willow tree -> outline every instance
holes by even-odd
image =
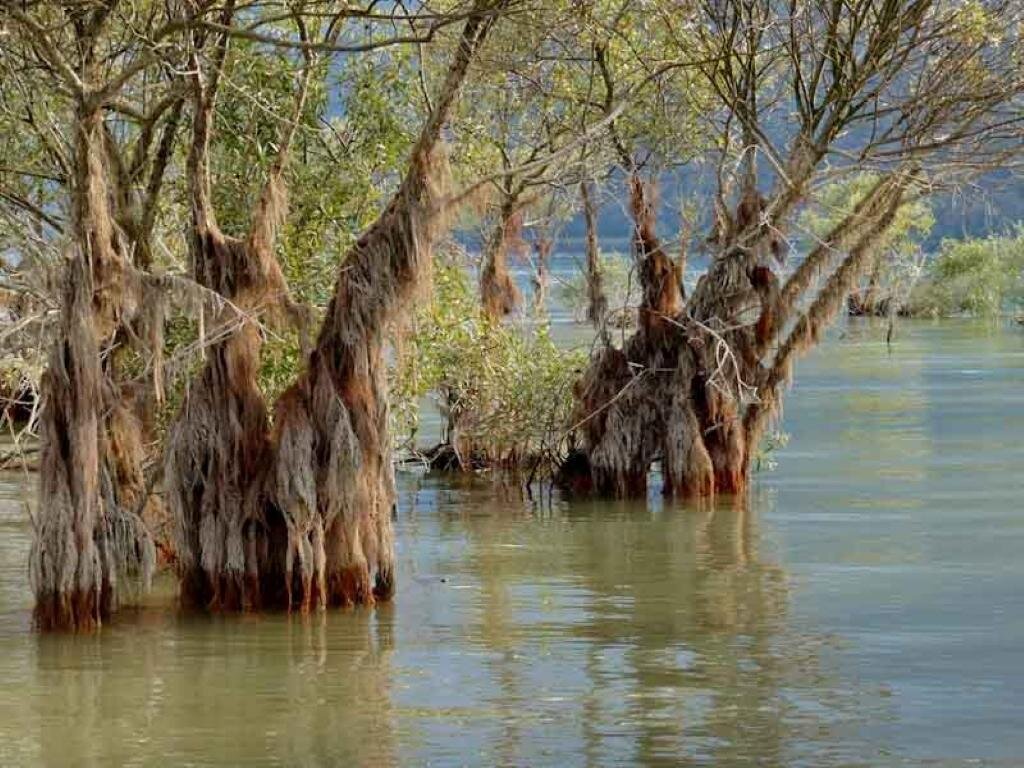
[[[445,163],[441,133],[486,35],[507,4],[501,0],[477,0],[469,11],[443,83],[411,153],[408,170],[390,203],[347,255],[340,270],[320,333],[298,380],[275,402],[272,450],[267,485],[269,506],[285,518],[300,566],[301,606],[365,604],[390,597],[394,588],[394,548],[391,517],[395,496],[388,417],[385,348],[385,331],[402,316],[416,290],[422,288],[431,264],[432,248],[445,223]]]
[[[587,317],[605,337],[607,304],[601,272],[597,239],[598,185],[624,198],[624,209],[632,224],[631,242],[634,282],[639,282],[658,207],[656,180],[692,160],[709,144],[709,131],[699,118],[709,108],[710,92],[688,59],[695,42],[687,35],[679,33],[675,25],[681,9],[676,2],[656,2],[645,4],[597,3],[582,5],[570,39],[565,41],[580,62],[571,86],[578,104],[579,134],[587,123],[600,122],[605,128],[602,140],[582,143],[580,154],[580,199],[585,229],[584,280],[588,296]],[[670,256],[663,266],[669,272],[679,265]]]
[[[159,119],[178,101],[160,76],[141,99],[138,85],[159,62],[158,53],[146,42],[157,29],[170,36],[165,15],[124,8],[112,0],[84,5],[8,4],[2,11],[14,34],[5,42],[5,52],[24,59],[46,92],[40,103],[61,105],[32,128],[61,171],[53,177],[69,200],[67,222],[49,221],[58,234],[52,245],[65,253],[54,344],[41,385],[42,400],[39,513],[36,517],[29,569],[36,597],[35,617],[39,628],[86,630],[96,627],[116,607],[118,574],[131,574],[147,580],[154,560],[153,543],[139,515],[146,495],[142,470],[143,453],[137,417],[129,405],[119,365],[123,349],[144,329],[153,304],[140,255],[149,240],[146,228],[131,225],[150,222],[166,165],[153,141]],[[118,136],[134,136],[134,152],[126,163]],[[126,46],[120,34],[126,24],[145,32]],[[66,120],[70,151],[63,146],[59,120]],[[118,118],[118,131],[110,123]]]
[[[742,493],[747,487],[752,462],[768,424],[777,413],[795,358],[818,341],[871,261],[870,254],[903,203],[920,195],[923,188],[989,169],[1008,153],[1018,150],[1022,85],[1018,3],[1000,1],[967,5],[940,0],[893,3],[865,0],[843,5],[816,0],[795,3],[784,9],[763,0],[702,4],[692,17],[660,16],[667,33],[692,42],[693,55],[679,65],[697,72],[715,96],[717,107],[707,113],[720,162],[709,268],[685,302],[674,279],[665,279],[665,253],[649,219],[641,188],[633,190],[643,296],[639,329],[621,348],[605,346],[577,386],[578,450],[566,464],[561,481],[578,491],[617,496],[644,495],[652,463],[660,462],[666,495],[699,496]],[[796,212],[830,167],[832,173],[872,170],[879,180],[787,277],[781,274],[786,232]]]
[[[269,538],[284,536],[282,526],[261,516],[259,480],[267,459],[269,424],[266,404],[258,382],[262,341],[261,320],[287,314],[300,319],[302,314],[292,302],[274,252],[277,235],[288,213],[284,172],[290,146],[305,105],[314,63],[312,51],[304,47],[305,59],[291,112],[280,129],[276,154],[251,213],[249,227],[242,237],[229,236],[220,229],[212,202],[209,154],[216,94],[225,65],[234,5],[228,2],[218,22],[226,30],[219,35],[206,68],[198,57],[208,35],[196,31],[189,66],[191,72],[193,125],[187,168],[192,219],[190,258],[193,279],[216,296],[202,323],[210,335],[202,370],[187,389],[181,408],[169,431],[164,477],[175,533],[175,548],[182,599],[188,604],[228,610],[260,605],[259,574],[268,570]],[[301,16],[295,16],[302,42],[306,42],[306,28]]]
[[[532,8],[529,15],[522,14],[496,34],[488,47],[488,65],[471,84],[463,105],[452,121],[466,134],[457,149],[460,169],[473,180],[481,210],[479,289],[484,315],[498,321],[521,307],[522,297],[509,271],[509,258],[516,255],[525,260],[528,256],[530,244],[524,236],[527,229],[534,230],[535,268],[548,259],[550,249],[542,231],[554,217],[548,208],[558,200],[558,189],[578,178],[576,161],[566,150],[579,140],[577,115],[584,112],[571,88],[567,88],[580,64],[575,56],[557,52],[576,21],[577,9],[574,4],[555,2]]]
[[[41,4],[25,5],[26,13],[16,13],[0,59],[5,88],[0,124],[9,137],[0,151],[4,178],[0,180],[0,204],[15,233],[9,246],[18,256],[18,271],[37,284],[34,299],[42,299],[50,290],[40,275],[53,266],[73,234],[65,218],[76,182],[74,91],[67,89],[63,75],[79,68],[72,39],[95,23],[95,55],[101,62],[95,76],[109,91],[101,106],[102,161],[112,221],[121,255],[131,277],[137,310],[125,314],[101,358],[110,393],[103,427],[109,444],[106,457],[120,507],[139,510],[149,525],[162,515],[158,497],[147,495],[143,465],[151,457],[153,417],[164,393],[161,359],[164,301],[150,278],[161,201],[182,114],[181,79],[173,67],[158,66],[152,46],[141,36],[123,49],[121,80],[107,55],[127,24],[151,34],[166,28],[167,17],[114,3],[96,4],[91,22],[85,9],[70,9],[58,15]],[[46,314],[20,330],[32,346],[52,333]],[[164,55],[173,63],[175,46],[168,46]]]

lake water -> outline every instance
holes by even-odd
[[[22,509],[26,490],[16,473],[0,478],[0,765],[565,765],[682,764],[727,766],[1024,765],[1024,330],[973,323],[902,323],[891,354],[880,330],[851,324],[800,365],[784,418],[791,443],[778,453],[776,470],[759,476],[747,510],[639,504],[530,503],[514,488],[450,483],[404,474],[397,525],[399,593],[391,606],[302,617],[277,615],[209,618],[176,614],[166,581],[139,611],[126,612],[94,638],[32,635],[25,563],[30,533]]]

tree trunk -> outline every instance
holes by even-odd
[[[899,197],[899,179],[875,189],[871,202],[861,206],[824,239],[827,252],[852,242],[847,258],[826,283],[807,314],[801,316],[772,361],[765,360],[770,346],[782,331],[782,322],[810,280],[811,270],[821,267],[825,251],[814,251],[782,290],[771,267],[771,244],[754,238],[748,247],[726,245],[683,309],[675,276],[664,263],[637,179],[632,190],[638,242],[643,256],[641,280],[644,290],[640,327],[621,350],[608,345],[598,353],[576,389],[580,447],[566,462],[557,480],[571,491],[617,497],[645,495],[652,464],[661,461],[664,495],[690,497],[743,493],[748,486],[751,461],[759,446],[768,419],[777,412],[781,387],[788,379],[794,355],[816,341],[840,309],[845,296],[869,263],[866,255],[891,222]],[[738,210],[736,220],[758,221],[758,212]],[[783,307],[779,297],[789,295],[791,303]]]
[[[484,315],[493,321],[499,321],[516,310],[521,302],[521,294],[509,272],[507,263],[509,251],[521,244],[522,216],[515,208],[516,200],[512,198],[506,198],[499,213],[497,221],[484,246],[480,277],[480,287],[481,301]]]
[[[430,268],[433,246],[445,223],[442,197],[438,184],[445,168],[439,147],[441,128],[447,120],[468,68],[502,4],[479,0],[467,20],[441,92],[413,150],[408,171],[394,198],[374,224],[362,235],[343,262],[320,334],[302,375],[275,403],[272,462],[268,482],[269,506],[287,520],[302,546],[296,553],[302,573],[303,605],[367,604],[390,597],[394,588],[394,553],[392,518],[395,495],[389,427],[384,348],[386,329],[402,315]]]
[[[218,226],[211,199],[208,156],[216,90],[225,61],[227,36],[223,35],[215,51],[209,80],[204,84],[197,55],[191,57],[194,98],[193,134],[188,161],[193,227],[190,254],[194,280],[221,298],[204,311],[213,340],[206,350],[206,363],[196,380],[192,382],[168,435],[165,470],[168,501],[174,522],[180,592],[184,604],[216,610],[236,610],[289,603],[291,585],[280,576],[296,542],[283,516],[265,511],[263,490],[270,454],[270,428],[267,408],[258,380],[262,342],[260,320],[297,312],[274,254],[277,235],[287,215],[284,168],[295,129],[303,111],[313,66],[312,54],[308,53],[289,121],[283,126],[277,153],[251,215],[249,231],[243,239],[226,236]],[[221,20],[226,27],[231,22],[232,3],[227,4]]]
[[[533,295],[532,300],[534,311],[542,315],[545,314],[550,282],[550,260],[554,246],[554,242],[547,231],[542,231],[538,236],[534,245],[534,251],[536,260],[535,271],[533,278]]]
[[[583,208],[585,227],[586,282],[587,292],[587,320],[597,329],[603,328],[605,316],[608,310],[608,303],[603,288],[597,227],[596,197],[593,182],[584,180],[580,185],[580,194]]]
[[[131,506],[139,501],[141,447],[133,439],[118,389],[107,379],[100,354],[110,346],[124,321],[129,323],[137,308],[137,286],[124,258],[124,243],[114,223],[101,108],[83,101],[76,114],[72,215],[73,249],[66,266],[57,341],[42,383],[43,401],[39,507],[30,558],[30,574],[36,598],[35,617],[39,629],[88,631],[98,627],[117,605],[117,572],[136,572],[148,581],[154,558],[151,540]]]

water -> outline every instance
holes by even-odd
[[[30,633],[25,563],[29,531],[20,507],[24,492],[16,474],[0,482],[0,765],[97,765],[624,765],[1024,765],[1024,332],[970,323],[903,324],[890,356],[879,331],[855,324],[802,363],[785,415],[791,443],[777,455],[778,469],[759,478],[749,510],[680,508],[659,504],[530,504],[513,491],[476,484],[448,485],[404,474],[398,523],[399,595],[391,606],[314,616],[182,617],[170,609],[167,583],[141,610],[124,615],[96,637],[38,637]]]

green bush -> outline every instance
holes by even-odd
[[[622,309],[638,304],[639,288],[636,276],[632,274],[632,262],[628,257],[617,253],[602,253],[598,259],[602,278],[602,288],[608,303],[609,312],[620,315]],[[560,302],[569,309],[577,320],[581,321],[586,318],[589,302],[587,278],[582,265],[580,269],[574,272],[572,276],[560,284],[557,292]]]
[[[414,444],[419,424],[419,404],[426,396],[434,400],[441,413],[445,428],[444,441],[455,443],[492,463],[512,464],[558,446],[572,409],[572,387],[587,359],[583,352],[558,349],[545,326],[519,329],[485,319],[465,268],[451,260],[439,259],[435,267],[433,298],[413,317],[410,329],[399,348],[392,383],[393,412],[397,434],[404,435],[408,445]]]
[[[912,315],[933,316],[946,316],[964,314],[982,317],[995,317],[1005,311],[1019,308],[1024,300],[1024,230],[1020,230],[1011,236],[961,240],[944,240],[934,260],[929,265],[926,276],[911,296],[909,310]]]

